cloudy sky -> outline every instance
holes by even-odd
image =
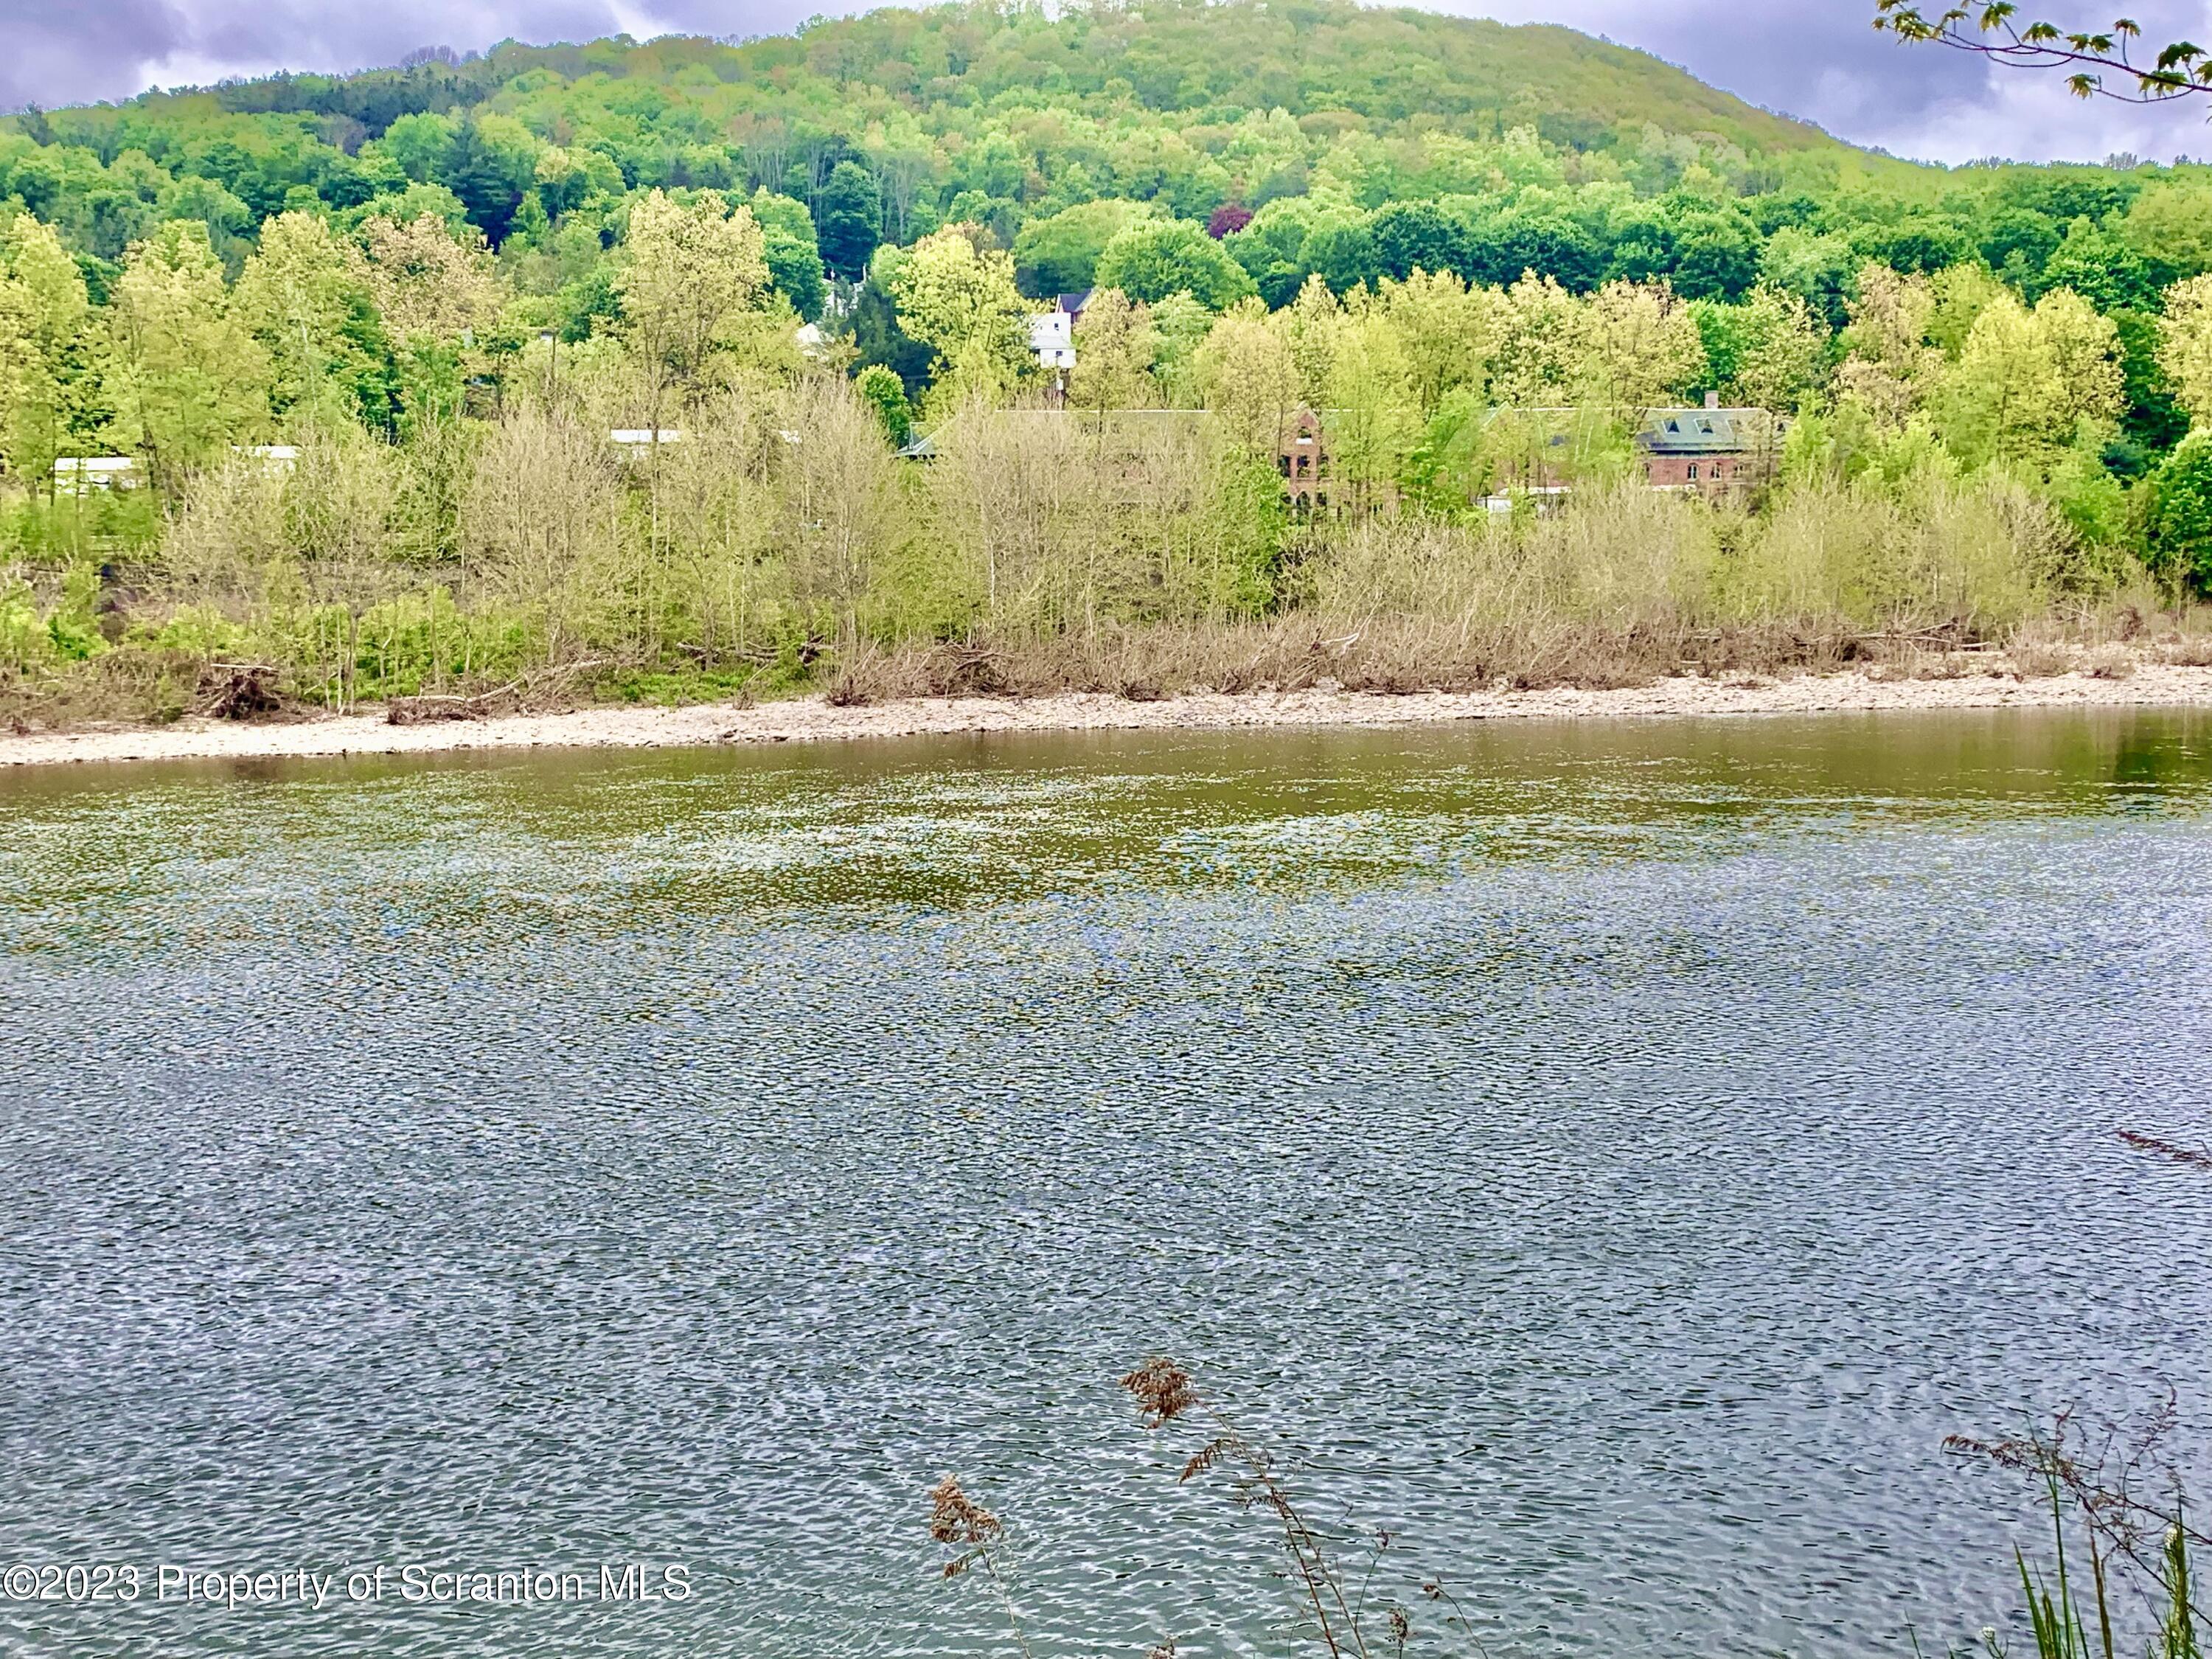
[[[1993,72],[1977,60],[1931,47],[1905,48],[1869,27],[1872,0],[1759,0],[1717,9],[1707,0],[1437,0],[1443,9],[1518,21],[1557,21],[1651,51],[1752,101],[1816,121],[1843,137],[1909,155],[1956,161],[1997,154],[2023,160],[2097,159],[2122,149],[2164,161],[2179,153],[2212,157],[2212,135],[2201,108],[2137,109],[2103,100],[2085,105],[2067,96],[2056,80]],[[321,0],[0,0],[0,110],[128,96],[152,85],[195,84],[279,69],[335,70],[388,64],[425,44],[479,49],[507,36],[533,42],[679,32],[736,35],[780,31],[823,6],[813,0],[381,0],[372,5]],[[2192,38],[2212,45],[2212,0],[2138,0],[2132,12],[2152,39]],[[2075,8],[2118,0],[2052,0],[2051,21],[2083,27],[2106,17]]]

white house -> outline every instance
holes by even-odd
[[[88,491],[135,488],[141,481],[136,459],[125,456],[62,457],[54,461],[55,489],[59,495],[81,495]]]
[[[1030,345],[1042,368],[1048,371],[1065,371],[1073,368],[1077,358],[1073,341],[1073,316],[1063,309],[1033,314],[1028,319]]]

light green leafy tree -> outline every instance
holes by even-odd
[[[2202,276],[2177,285],[2168,291],[2164,314],[2160,322],[2161,341],[2157,360],[2174,388],[2176,401],[2201,425],[2212,425],[2212,276]]]
[[[1028,308],[1015,287],[1012,260],[1005,252],[978,247],[979,234],[973,226],[955,225],[921,239],[888,278],[902,329],[936,353],[934,400],[946,407],[968,396],[1001,398],[1020,382],[1032,365],[1027,338]]]
[[[1728,308],[1733,314],[1733,356],[1718,388],[1727,402],[1792,416],[1816,404],[1829,376],[1829,334],[1813,308],[1798,295],[1765,284],[1753,289],[1741,305]]]
[[[1359,504],[1375,503],[1398,477],[1419,430],[1410,366],[1397,327],[1387,312],[1363,297],[1340,313],[1325,392],[1328,436],[1334,470],[1350,500]]]
[[[1328,404],[1341,319],[1341,307],[1326,280],[1316,273],[1306,279],[1291,303],[1277,313],[1297,374],[1300,396],[1307,404],[1318,408]]]
[[[2116,420],[2125,403],[2118,333],[2113,323],[2078,296],[2064,290],[2045,296],[2032,311],[2008,294],[1991,302],[1978,316],[1948,379],[1943,411],[1944,435],[1953,452],[1969,465],[1999,459],[2031,456],[2074,444],[2084,422],[2104,423]]]
[[[621,303],[620,332],[638,378],[644,415],[657,432],[669,417],[671,401],[697,396],[716,352],[732,343],[733,325],[758,305],[769,283],[763,232],[746,207],[730,211],[720,193],[702,191],[687,207],[654,189],[632,209],[623,264],[616,283]]]
[[[1216,315],[1188,294],[1179,294],[1148,307],[1155,353],[1152,374],[1170,406],[1193,407],[1204,401],[1194,380],[1194,366],[1199,350],[1218,323]]]
[[[501,317],[504,294],[479,233],[466,225],[457,230],[436,213],[426,212],[403,220],[374,215],[361,227],[378,317],[398,358],[402,433],[410,438],[452,425],[459,417],[465,380],[489,367],[488,339]]]
[[[62,452],[71,424],[76,384],[82,366],[90,314],[87,292],[78,269],[50,226],[21,214],[0,230],[0,457],[9,471],[37,486],[50,484],[54,461]]]
[[[112,294],[104,386],[114,443],[143,457],[156,485],[173,489],[183,472],[219,457],[230,445],[248,441],[266,428],[269,410],[267,355],[234,310],[205,227],[195,221],[171,222],[131,251]]]
[[[390,383],[381,327],[376,317],[368,262],[357,246],[335,237],[322,217],[292,210],[265,222],[258,250],[246,263],[232,299],[235,311],[266,352],[271,370],[270,399],[278,416],[295,410],[317,422],[363,416],[377,425],[389,418]]]
[[[1688,392],[1706,374],[1706,354],[1693,312],[1664,284],[1615,282],[1606,285],[1583,304],[1572,380],[1578,402],[1639,416],[1644,410]]]
[[[1192,359],[1192,376],[1206,407],[1216,414],[1233,442],[1250,455],[1271,454],[1279,447],[1300,396],[1299,373],[1283,326],[1255,299],[1222,316],[1196,349]]]
[[[1978,262],[1968,262],[1938,270],[1929,278],[1929,291],[1934,303],[1927,324],[1927,339],[1954,362],[1960,356],[1975,323],[1990,305],[2013,292],[1984,265]]]
[[[1452,272],[1415,270],[1404,282],[1382,278],[1376,301],[1395,325],[1406,360],[1411,394],[1424,419],[1434,413],[1449,396],[1464,387],[1486,388],[1498,335],[1502,302],[1497,290],[1468,284]]]
[[[404,221],[374,216],[362,227],[373,295],[383,324],[394,341],[427,340],[453,347],[472,343],[493,326],[501,312],[501,291],[479,234],[465,229],[457,234],[440,216],[425,213]]]
[[[1076,406],[1098,411],[1151,406],[1156,392],[1151,372],[1157,353],[1149,307],[1112,288],[1095,291],[1078,321],[1073,337],[1078,356],[1071,380],[1070,396]]]
[[[1492,365],[1492,396],[1497,404],[1511,407],[1555,406],[1567,402],[1582,356],[1582,312],[1575,298],[1551,277],[1528,275],[1504,292],[1496,355]]]

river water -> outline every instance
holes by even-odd
[[[957,740],[787,750],[115,769],[0,780],[0,1566],[106,1563],[144,1575],[136,1602],[0,1600],[0,1650],[16,1659],[158,1654],[599,1655],[842,1659],[1014,1650],[989,1581],[940,1577],[926,1493],[948,1471],[1006,1522],[1002,1577],[1037,1658],[1139,1652],[1172,1635],[1182,1656],[1312,1652],[1268,1525],[1217,1473],[1177,1484],[1198,1428],[1145,1432],[1115,1378],[1149,1353],[1173,1354],[1275,1463],[1370,1602],[1407,1608],[1418,1654],[1903,1654],[2004,1621],[2022,1494],[1940,1450],[1948,1432],[2002,1433],[2069,1400],[2120,1413],[2176,1384],[2201,1447],[2212,1363],[2212,1178],[2119,1139],[2212,1141],[2212,716],[2114,711]],[[409,1601],[404,1569],[598,1571],[602,1563],[690,1595],[497,1605]],[[159,1569],[389,1573],[384,1595],[213,1607],[156,1585]]]

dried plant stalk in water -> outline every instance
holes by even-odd
[[[960,1553],[945,1563],[942,1575],[949,1580],[980,1565],[999,1596],[1019,1648],[1026,1658],[1031,1652],[1006,1585],[997,1568],[992,1552],[1004,1541],[1004,1526],[996,1515],[969,1498],[952,1474],[946,1474],[931,1492],[930,1536],[939,1544],[957,1547]]]
[[[1222,1465],[1232,1468],[1240,1501],[1268,1511],[1278,1523],[1297,1578],[1312,1611],[1321,1642],[1333,1659],[1350,1654],[1368,1659],[1369,1652],[1363,1632],[1345,1597],[1341,1580],[1319,1536],[1304,1516],[1273,1469],[1272,1456],[1246,1437],[1226,1416],[1201,1398],[1189,1373],[1170,1358],[1156,1356],[1125,1376],[1121,1383],[1136,1400],[1146,1427],[1156,1431],[1189,1415],[1212,1429],[1210,1439],[1185,1462],[1178,1480],[1186,1481]]]

